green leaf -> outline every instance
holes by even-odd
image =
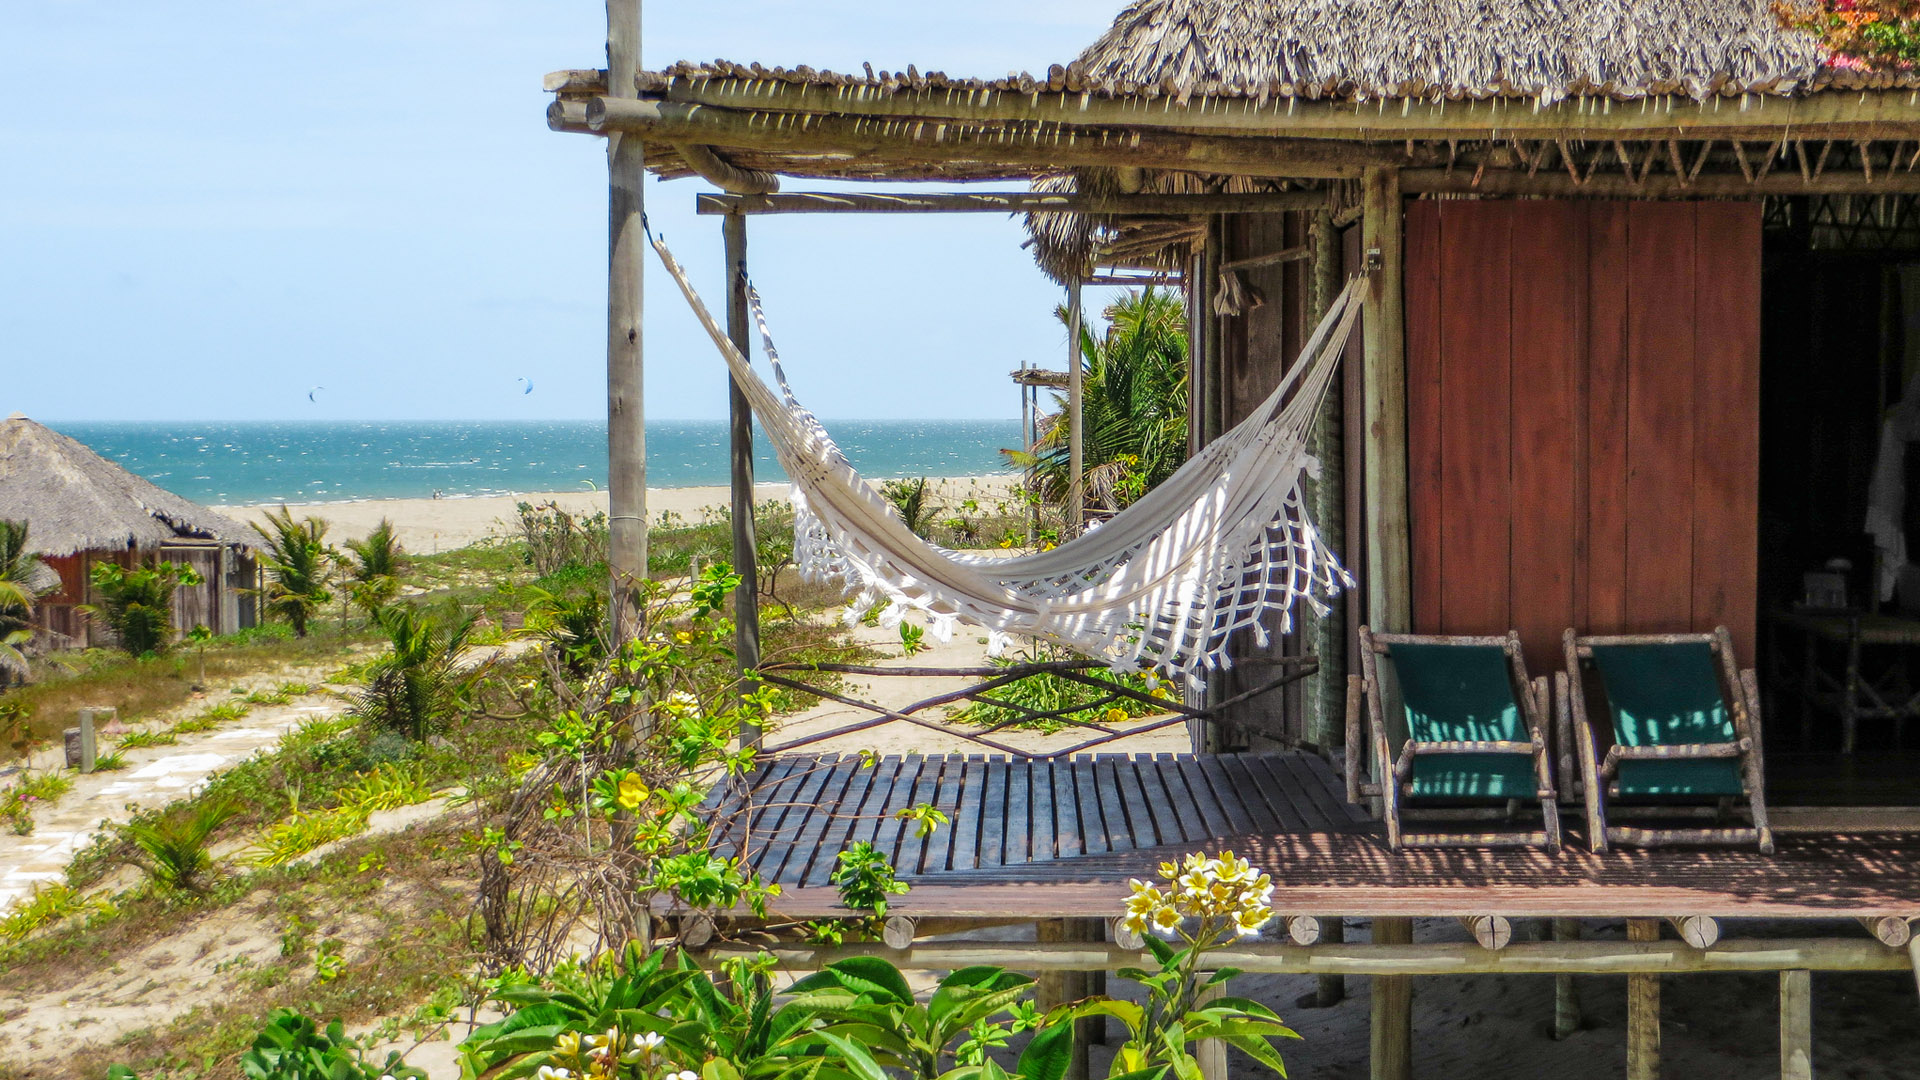
[[[1081,1002],[1071,1007],[1071,1015],[1075,1018],[1098,1016],[1111,1016],[1121,1021],[1130,1031],[1139,1032],[1145,1020],[1145,1011],[1138,1003],[1110,998],[1093,998]],[[1049,1014],[1047,1024],[1054,1024],[1054,1014]]]
[[[1225,982],[1241,974],[1241,969],[1226,967],[1215,971],[1206,981],[1203,985],[1208,987]]]
[[[914,1003],[914,995],[906,980],[897,968],[886,960],[875,957],[853,957],[828,965],[827,970],[836,974],[842,984],[861,993],[884,995],[892,1001],[909,1005]]]
[[[1283,1078],[1287,1076],[1283,1060],[1275,1048],[1265,1038],[1229,1035],[1224,1037],[1226,1042],[1265,1065]]]
[[[1072,1057],[1072,1024],[1064,1023],[1039,1029],[1019,1056],[1015,1070],[1023,1080],[1062,1080]]]
[[[888,1080],[885,1074],[866,1049],[835,1033],[823,1030],[816,1034],[820,1039],[835,1050],[847,1064],[857,1080]]]

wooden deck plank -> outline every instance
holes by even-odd
[[[927,842],[916,822],[901,821],[901,838],[899,844],[899,855],[895,862],[896,870],[901,873],[918,875],[939,868],[928,865],[926,858]],[[927,757],[903,809],[933,803],[937,800],[943,776],[950,759],[943,757]]]
[[[1088,854],[1102,854],[1113,850],[1107,830],[1101,796],[1098,786],[1095,761],[1085,758],[1074,758],[1072,764],[1076,804],[1080,816],[1083,850]]]
[[[1058,841],[1059,829],[1053,805],[1053,760],[1025,762],[1032,804],[1032,810],[1028,835],[1030,848],[1029,861],[1042,861],[1054,858],[1059,850]]]
[[[948,866],[957,870],[977,868],[984,811],[990,800],[987,793],[987,763],[983,755],[970,755],[964,764],[960,803],[951,814],[953,830]]]
[[[1008,789],[1009,772],[1007,759],[1000,755],[989,755],[983,763],[982,809],[975,866],[1000,866],[1006,862],[1007,834],[1007,822],[1011,808]]]
[[[925,840],[925,855],[922,861],[924,872],[936,872],[953,868],[950,861],[961,820],[966,791],[967,761],[959,755],[948,755],[945,759],[941,780],[933,800],[936,807],[949,817],[948,824],[934,828]]]
[[[1107,848],[1114,851],[1129,850],[1143,845],[1135,839],[1138,831],[1131,818],[1136,815],[1144,819],[1145,808],[1136,804],[1130,814],[1120,780],[1120,762],[1124,760],[1124,755],[1099,755],[1093,762]]]
[[[1190,767],[1196,778],[1196,782],[1205,784],[1216,802],[1221,808],[1230,829],[1236,832],[1248,832],[1256,829],[1251,815],[1243,804],[1244,796],[1233,784],[1216,757],[1210,755],[1195,759]]]
[[[794,798],[811,765],[812,758],[783,760],[784,769],[768,776],[767,781],[772,786],[754,791],[748,797],[752,810],[747,814],[748,826],[743,839],[743,849],[749,861],[757,869],[762,864],[769,842],[777,836],[788,813],[794,809]]]
[[[1153,823],[1158,844],[1169,844],[1181,841],[1185,836],[1183,825],[1176,811],[1159,769],[1157,759],[1143,756],[1134,759],[1133,768],[1146,799]]]
[[[868,768],[856,757],[856,768],[841,796],[832,808],[818,844],[818,849],[796,879],[805,885],[826,885],[837,863],[839,852],[852,844],[853,833],[860,824],[860,814],[874,786],[879,762]]]
[[[1006,764],[1006,792],[1007,808],[1001,864],[1021,864],[1028,861],[1032,835],[1031,812],[1032,795],[1030,761],[1010,759]]]
[[[1238,798],[1252,820],[1251,828],[1257,831],[1272,832],[1285,830],[1284,822],[1269,799],[1268,786],[1249,770],[1243,753],[1219,755],[1219,763],[1231,781]]]
[[[805,815],[797,829],[789,830],[794,838],[781,863],[765,875],[769,880],[792,884],[802,884],[809,867],[820,855],[826,830],[849,786],[859,771],[859,758],[855,755],[835,756],[812,797],[806,800]]]
[[[1290,773],[1299,789],[1304,790],[1326,820],[1324,828],[1333,829],[1346,821],[1344,793],[1337,798],[1320,777],[1316,776],[1305,760],[1298,755],[1277,756],[1276,763]]]
[[[1153,804],[1145,793],[1136,759],[1130,755],[1116,755],[1114,762],[1116,788],[1127,811],[1130,831],[1129,846],[1134,847],[1154,846],[1162,842]]]
[[[1055,814],[1055,846],[1056,858],[1070,858],[1084,854],[1085,850],[1073,766],[1070,760],[1055,759],[1051,763],[1052,796]]]
[[[1200,794],[1189,781],[1182,762],[1169,755],[1163,755],[1155,760],[1169,794],[1171,803],[1179,814],[1185,841],[1191,843],[1218,835],[1225,831],[1225,821],[1219,817],[1217,809],[1203,807]]]
[[[781,870],[793,850],[801,832],[813,815],[814,806],[839,760],[839,754],[828,754],[809,760],[803,760],[798,770],[799,782],[794,786],[783,815],[764,837],[761,857],[755,861],[762,878],[774,882],[780,881]]]

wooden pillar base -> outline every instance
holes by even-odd
[[[1323,975],[1317,977],[1317,985],[1312,1007],[1327,1008],[1338,1004],[1346,998],[1345,976],[1340,975]],[[1321,920],[1321,941],[1337,943],[1345,941],[1344,920],[1337,915]]]
[[[1570,1037],[1580,1029],[1582,1018],[1576,988],[1571,975],[1556,975],[1555,980],[1554,1013],[1551,1030],[1552,1038],[1562,1040]],[[1580,938],[1580,923],[1574,919],[1553,919],[1552,924],[1552,936],[1555,941],[1574,941]]]
[[[1627,1080],[1657,1080],[1660,1074],[1660,980],[1658,975],[1628,975],[1627,1034]],[[1660,922],[1655,919],[1629,919],[1628,924],[1628,940],[1638,942],[1655,942],[1659,940]]]
[[[1371,985],[1370,1050],[1370,1080],[1412,1080],[1411,1015],[1412,981],[1408,976],[1373,976]],[[1412,920],[1405,918],[1376,918],[1371,922],[1372,940],[1374,944],[1412,944]]]
[[[1812,1080],[1811,972],[1804,970],[1790,970],[1780,972],[1780,1036],[1782,1080]]]
[[[1090,996],[1092,983],[1090,973],[1081,971],[1047,971],[1039,974],[1035,987],[1036,1004],[1043,1011]],[[1105,940],[1103,920],[1075,919],[1057,919],[1036,922],[1036,939],[1041,942],[1083,942]],[[1089,1048],[1104,1025],[1098,1017],[1076,1021],[1072,1056],[1063,1080],[1090,1080]]]

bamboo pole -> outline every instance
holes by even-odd
[[[1920,98],[1908,90],[1833,91],[1799,97],[1756,94],[1734,100],[1717,97],[1699,100],[1677,95],[1602,109],[1594,99],[1576,96],[1547,106],[1533,99],[1313,101],[1288,96],[1220,98],[1197,94],[1185,101],[1164,95],[1087,93],[1074,83],[1031,91],[970,85],[828,85],[737,77],[670,80],[662,91],[669,101],[713,106],[903,118],[1106,125],[1183,132],[1346,140],[1484,138],[1496,130],[1501,137],[1665,139],[1730,138],[1774,139],[1786,129],[1814,137],[1909,137],[1920,128]]]
[[[752,690],[749,674],[757,671],[761,657],[755,524],[752,410],[738,381],[729,373],[731,535],[734,566],[742,581],[734,594],[737,693],[743,696]],[[743,215],[731,214],[722,219],[728,281],[728,330],[730,339],[743,356],[752,356],[748,293],[746,221]],[[739,736],[741,746],[760,747],[763,738],[759,724],[743,724]]]
[[[1082,286],[1077,279],[1068,284],[1068,335],[1069,484],[1067,499],[1068,530],[1070,535],[1077,535],[1085,525],[1083,410],[1083,363],[1081,334],[1082,316]]]
[[[607,370],[610,610],[611,632],[615,649],[640,635],[640,614],[633,588],[647,577],[646,476],[643,387],[644,174],[644,151],[638,134],[624,134],[609,139],[607,150],[609,173],[609,241]],[[642,0],[607,0],[607,51],[611,92],[628,98],[635,94],[634,78],[639,68]]]
[[[1658,974],[1633,974],[1628,976],[1627,1037],[1627,1080],[1658,1080],[1660,1073],[1660,983]],[[1658,943],[1660,921],[1652,919],[1629,919],[1627,928],[1629,942]]]
[[[1412,1080],[1412,982],[1404,975],[1378,975],[1373,978],[1370,1024],[1370,1080]],[[1409,945],[1412,940],[1412,920],[1403,918],[1374,918],[1372,922],[1372,942],[1376,945]]]
[[[696,197],[696,211],[701,214],[968,213],[1065,212],[1103,214],[1173,215],[1238,214],[1324,209],[1330,200],[1324,190],[1252,193],[1146,194],[1112,196],[1035,192],[953,192],[891,193],[795,192],[765,195],[701,194]]]
[[[1517,942],[1495,952],[1467,942],[1399,943],[1321,943],[1307,948],[1272,942],[1240,942],[1210,953],[1210,962],[1252,973],[1321,975],[1414,976],[1455,974],[1612,975],[1761,972],[1801,969],[1821,971],[1907,971],[1911,963],[1908,954],[1860,937],[1722,941],[1710,950],[1693,950],[1676,942],[1604,940]],[[906,970],[948,970],[987,964],[1026,972],[1113,970],[1142,965],[1142,952],[1112,943],[920,942],[900,951],[869,944],[834,946],[783,945],[766,949],[784,970],[814,970],[851,957],[878,956]],[[728,946],[715,950],[718,956],[758,954],[760,946]]]
[[[1411,612],[1402,246],[1402,201],[1397,170],[1369,169],[1364,180],[1363,251],[1371,273],[1364,316],[1365,396],[1365,486],[1368,508],[1366,528],[1368,618],[1374,631],[1411,631]]]
[[[1782,1080],[1813,1080],[1812,1057],[1811,973],[1805,970],[1788,970],[1780,973],[1780,1043]]]

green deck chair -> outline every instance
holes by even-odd
[[[1567,670],[1556,677],[1556,693],[1571,726],[1594,850],[1605,850],[1609,844],[1756,844],[1769,854],[1774,846],[1764,803],[1757,681],[1752,670],[1736,671],[1730,634],[1722,626],[1709,634],[1578,636],[1569,628],[1562,637]],[[1738,804],[1745,804],[1748,824],[1742,827],[1625,827],[1610,820],[1610,812],[1666,817],[1726,816]],[[1588,670],[1604,695],[1607,723],[1598,729],[1588,720],[1587,703]],[[1609,742],[1602,756],[1600,736]]]
[[[1547,680],[1529,681],[1517,636],[1447,636],[1374,633],[1365,626],[1359,628],[1363,674],[1348,681],[1348,798],[1379,797],[1390,847],[1481,846],[1533,846],[1558,851],[1560,831],[1545,734]],[[1462,822],[1491,819],[1515,820],[1523,804],[1539,802],[1542,827],[1468,832],[1471,827],[1412,833],[1402,819]],[[1360,783],[1359,762],[1370,744],[1382,782]],[[1359,729],[1363,703],[1373,732],[1370,742],[1362,742]],[[1402,745],[1397,757],[1391,750],[1396,740]]]

